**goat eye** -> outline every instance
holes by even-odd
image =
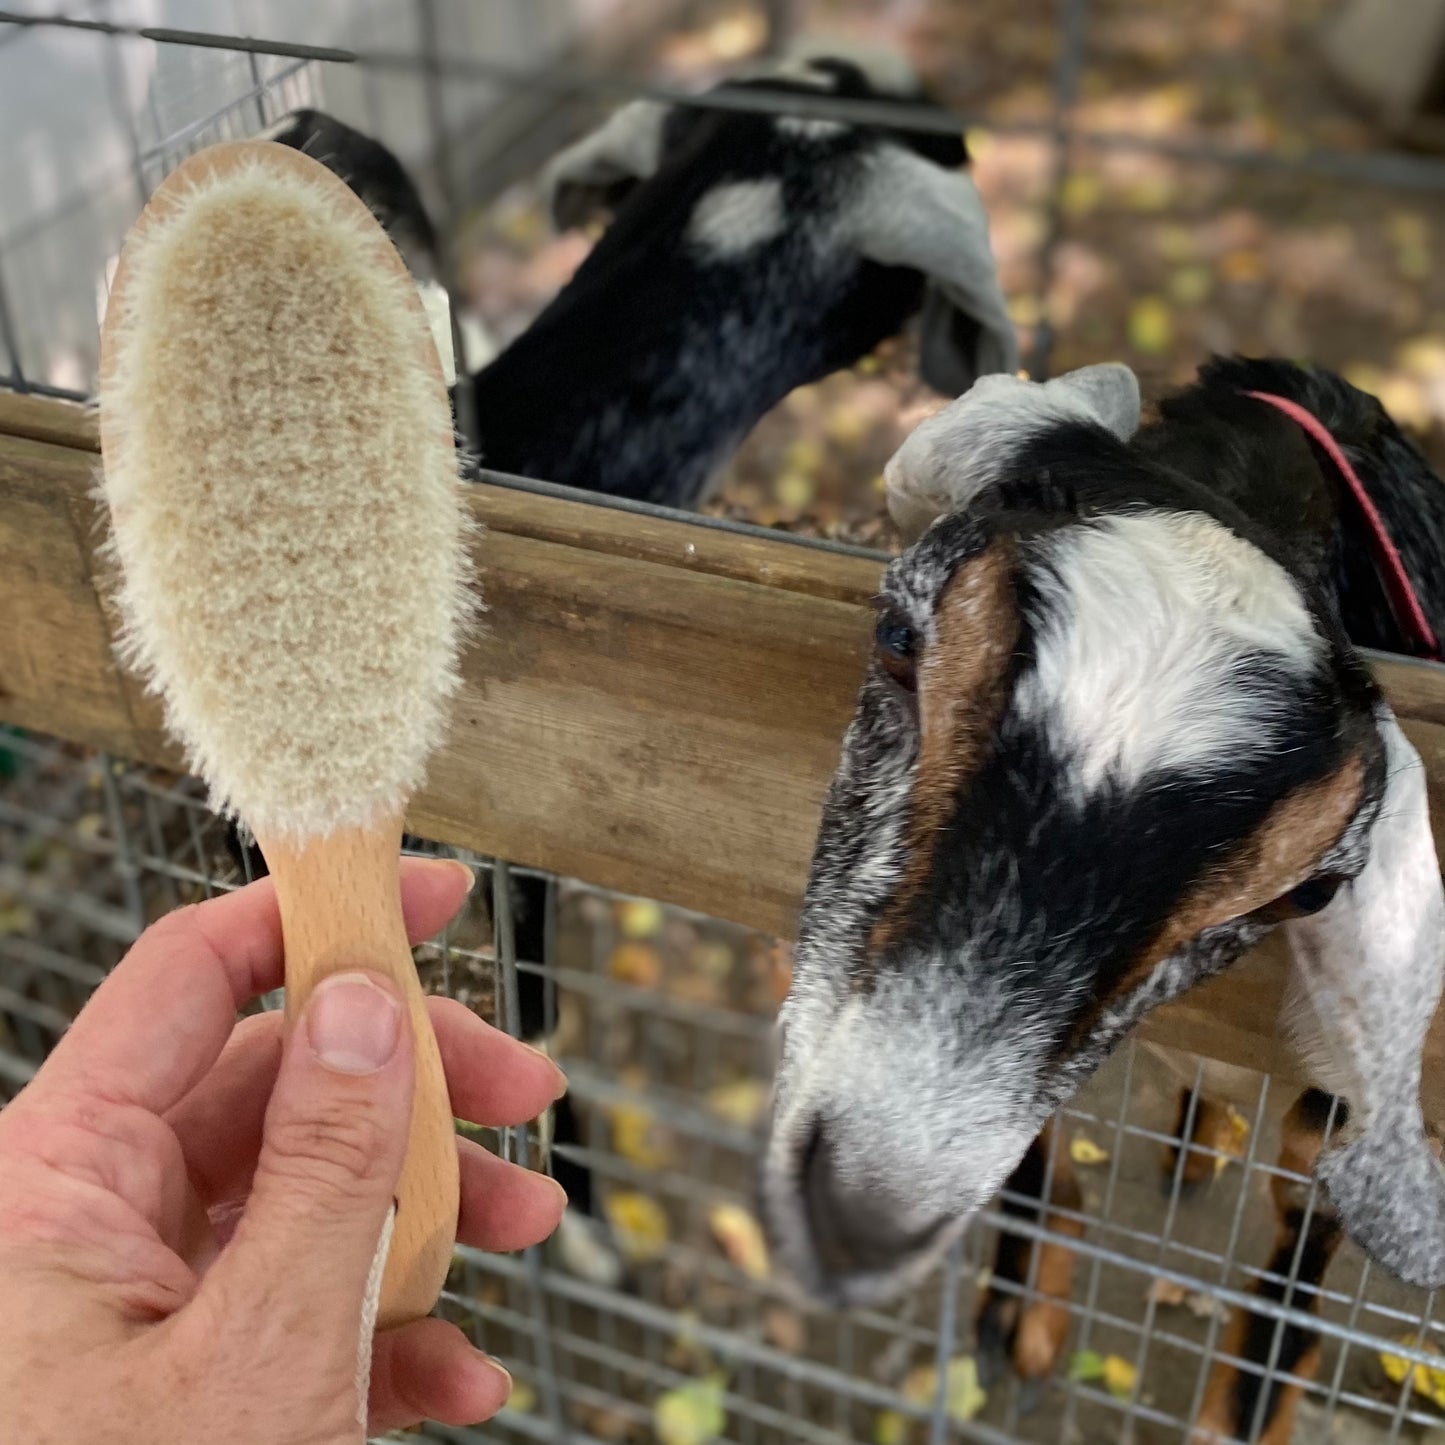
[[[916,687],[916,656],[919,644],[918,632],[911,625],[895,616],[886,615],[879,620],[875,633],[875,651],[881,665],[900,685],[911,691]]]
[[[1307,916],[1320,912],[1331,903],[1344,882],[1343,878],[1326,876],[1310,880],[1291,891],[1285,900],[1293,914],[1297,916]]]

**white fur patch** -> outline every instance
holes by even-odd
[[[922,422],[909,436],[884,468],[888,510],[907,543],[913,541],[938,517],[964,508],[985,488],[1005,478],[1019,449],[1052,424],[1085,421],[1103,425],[1126,442],[1138,427],[1141,401],[1137,379],[1129,368],[1119,363],[1087,367],[1041,384],[1006,374],[983,375],[966,394]]]
[[[1078,787],[1085,795],[1111,781],[1127,787],[1162,769],[1200,769],[1272,747],[1276,737],[1267,703],[1231,684],[1261,651],[1302,676],[1316,664],[1321,644],[1301,596],[1281,566],[1210,518],[1198,513],[1149,512],[1109,518],[1058,534],[1045,543],[1051,564],[1037,575],[1047,617],[1036,639],[1037,664],[1016,690],[1016,706],[1042,723],[1060,755],[1075,769]]]
[[[806,140],[822,140],[831,138],[846,131],[849,127],[838,121],[800,116],[781,116],[776,122],[776,129],[782,134]]]
[[[786,223],[781,180],[771,177],[721,184],[706,192],[696,203],[688,226],[688,239],[715,259],[735,260],[760,247],[782,233]]]

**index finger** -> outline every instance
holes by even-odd
[[[28,1093],[50,1090],[164,1112],[185,1095],[214,1064],[233,1028],[239,1005],[283,983],[284,970],[281,923],[272,881],[266,878],[226,895],[175,911],[145,930],[115,970],[104,980],[73,1025],[12,1108],[22,1106]],[[472,883],[471,870],[451,860],[407,859],[401,869],[402,906],[409,937],[414,943],[435,933],[456,912]]]

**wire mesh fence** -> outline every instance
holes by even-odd
[[[1281,1161],[1281,1122],[1292,1091],[1259,1076],[1240,1077],[1230,1133],[1210,1140],[1185,1127],[1206,1181],[1186,1182],[1177,1095],[1203,1066],[1141,1045],[1120,1053],[1055,1122],[1047,1168],[1076,1173],[1081,1187],[1072,1205],[1005,1193],[926,1285],[896,1308],[837,1311],[802,1304],[755,1259],[746,1223],[771,1055],[771,1012],[787,969],[774,941],[694,915],[567,882],[553,896],[540,957],[516,956],[506,863],[464,854],[482,879],[463,915],[416,954],[427,988],[457,997],[515,1033],[524,978],[544,978],[557,999],[553,1049],[568,1072],[577,1136],[561,1144],[545,1128],[488,1137],[502,1153],[534,1168],[587,1168],[620,1273],[610,1277],[556,1243],[510,1258],[460,1250],[441,1307],[510,1368],[520,1385],[516,1406],[480,1431],[429,1429],[438,1439],[652,1440],[660,1401],[718,1411],[716,1438],[732,1441],[1185,1441],[1221,1365],[1297,1388],[1296,1440],[1398,1441],[1441,1422],[1427,1396],[1391,1378],[1380,1356],[1427,1362],[1442,1334],[1428,1300],[1383,1278],[1347,1245],[1321,1280],[1306,1267],[1307,1221],[1280,1251],[1273,1185],[1293,1185],[1303,1210],[1322,1209],[1306,1176]],[[31,1074],[109,966],[151,918],[245,881],[245,869],[196,783],[32,737],[9,736],[0,823],[0,1094],[12,1094]],[[988,1287],[1023,1305],[1062,1305],[1060,1348],[1035,1382],[1014,1381],[990,1359],[974,1323]],[[1000,1236],[1038,1245],[1020,1272],[998,1270]],[[1229,1321],[1253,1319],[1260,1340],[1244,1350]],[[1299,1330],[1319,1349],[1300,1377]]]
[[[1390,1442],[1441,1429],[1445,1389],[1427,1367],[1442,1339],[1431,1301],[1382,1277],[1350,1246],[1319,1248],[1323,1204],[1286,1149],[1293,1090],[1256,1075],[1235,1079],[1224,1130],[1205,1138],[1195,1126],[1204,1065],[1129,1045],[1055,1121],[1039,1194],[1002,1196],[924,1286],[895,1307],[841,1312],[802,1304],[768,1274],[751,1233],[752,1178],[786,952],[772,939],[572,881],[550,881],[545,918],[520,931],[511,915],[516,869],[466,854],[482,879],[464,914],[417,955],[426,982],[518,1033],[529,981],[545,985],[552,1048],[569,1072],[572,1124],[485,1136],[503,1153],[533,1167],[584,1172],[594,1196],[594,1230],[506,1259],[460,1250],[442,1306],[510,1367],[520,1387],[509,1410],[481,1430],[426,1429],[445,1440],[676,1441],[682,1426],[739,1445],[779,1442],[1189,1442],[1220,1388],[1248,1398],[1239,1437],[1277,1441],[1285,1395],[1296,1441]],[[702,16],[742,17],[748,45],[774,45],[830,7],[640,3],[461,6],[422,3],[253,9],[244,28],[229,5],[76,10],[94,28],[41,53],[56,28],[0,13],[0,108],[46,130],[51,154],[16,145],[0,163],[0,379],[15,389],[84,397],[93,391],[106,272],[141,201],[182,156],[216,140],[257,134],[300,105],[324,105],[388,141],[418,173],[444,219],[496,196],[605,105],[638,93],[703,104],[660,62],[657,38]],[[0,1099],[21,1088],[95,986],[147,922],[171,908],[246,881],[246,866],[194,783],[38,736],[0,738]],[[1027,239],[1010,286],[1036,375],[1108,344],[1060,299],[1083,233],[1132,218],[1111,204],[1111,157],[1169,160],[1200,180],[1201,208],[1219,205],[1220,187],[1289,186],[1347,209],[1380,197],[1445,194],[1445,162],[1390,152],[1304,124],[1289,145],[1203,126],[1181,136],[1083,116],[1097,46],[1140,6],[1052,0],[1037,7],[1042,46],[1016,62],[1040,80],[1037,104],[962,114],[974,137],[995,138],[1030,169]],[[1043,1369],[1022,1380],[1000,1360],[979,1313],[989,1302],[1046,1326]],[[754,94],[747,103],[826,117],[935,127],[935,113],[900,106]],[[69,64],[69,108],[18,83],[44,59]],[[1146,347],[1132,360],[1158,381],[1172,363]],[[1169,224],[1204,224],[1186,202]],[[1052,1186],[1066,1172],[1078,1181],[1068,1201]]]

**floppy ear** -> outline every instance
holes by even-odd
[[[542,185],[554,223],[559,229],[580,226],[602,209],[614,210],[632,189],[656,171],[661,155],[664,127],[670,107],[654,100],[634,100],[615,112],[601,127],[579,140],[553,158],[542,173]]]
[[[963,509],[986,488],[1006,478],[1011,461],[1025,443],[1048,426],[1072,421],[1098,424],[1126,443],[1133,435],[1141,418],[1138,380],[1128,367],[1114,362],[1082,368],[1041,384],[1005,374],[983,376],[968,392],[919,425],[885,467],[887,507],[906,545],[910,545],[940,516]]]
[[[1283,1018],[1323,1085],[1345,1096],[1352,1107],[1350,1124],[1320,1158],[1315,1173],[1334,1201],[1347,1232],[1378,1262],[1411,1284],[1433,1289],[1445,1284],[1445,1171],[1426,1142],[1420,1103],[1422,1051],[1441,991],[1445,959],[1445,899],[1430,824],[1423,764],[1389,711],[1382,708],[1379,723],[1387,757],[1387,788],[1371,832],[1368,861],[1358,877],[1342,886],[1332,902],[1316,915],[1285,924],[1294,962]]]
[[[902,147],[884,143],[868,155],[864,183],[851,218],[854,241],[865,256],[881,264],[912,267],[925,275],[929,284],[922,317],[921,369],[927,384],[948,395],[961,395],[981,375],[1017,372],[1019,365],[1017,338],[1000,289],[989,241],[986,215],[976,189],[966,172],[946,169]]]

